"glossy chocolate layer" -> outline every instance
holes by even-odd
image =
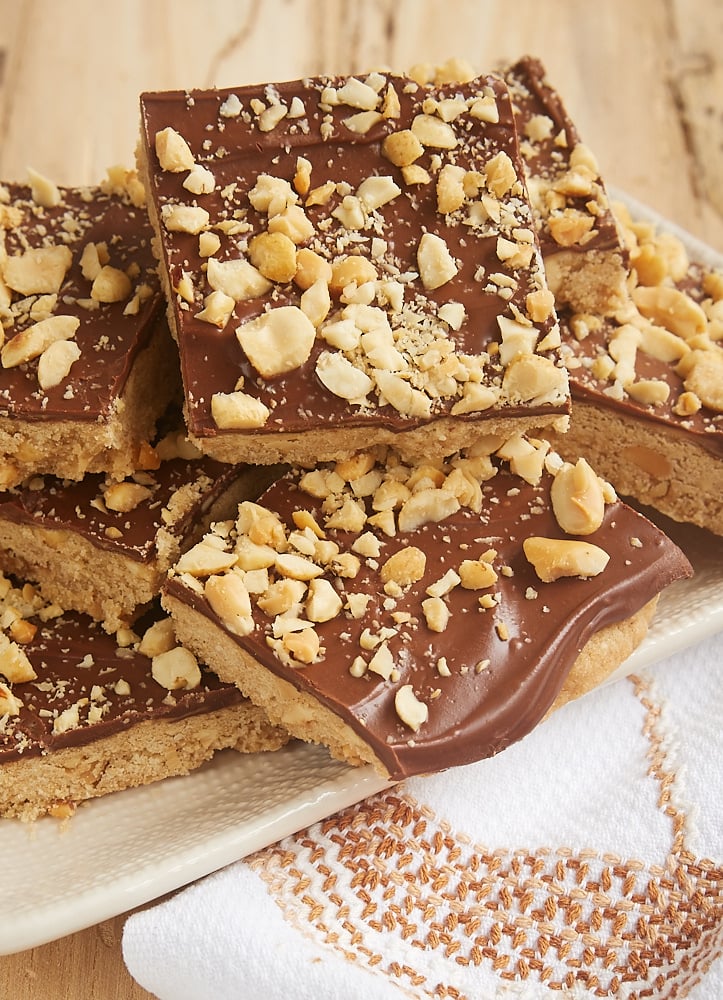
[[[105,193],[100,188],[60,189],[60,203],[53,207],[40,207],[32,200],[30,187],[12,184],[0,187],[0,219],[3,223],[6,252],[10,256],[21,255],[26,249],[61,245],[70,248],[73,262],[66,274],[51,314],[78,317],[81,322],[73,338],[82,352],[69,373],[58,385],[42,391],[37,380],[37,358],[16,367],[0,368],[0,418],[14,418],[29,421],[66,420],[90,422],[107,420],[112,414],[138,353],[146,346],[159,323],[165,325],[165,308],[150,244],[152,233],[145,208],[133,206],[127,195]],[[121,301],[90,303],[92,282],[82,274],[81,256],[88,243],[106,244],[110,265],[132,275],[130,294]],[[10,310],[15,318],[5,329],[7,339],[32,325],[40,317],[19,311],[18,303],[29,304],[39,296],[13,293]],[[146,286],[136,314],[123,314],[138,287]]]
[[[673,581],[691,574],[685,555],[648,521],[618,501],[608,505],[601,528],[583,539],[603,548],[611,557],[603,573],[589,579],[565,578],[542,584],[523,552],[523,540],[530,535],[565,538],[549,508],[550,477],[546,473],[537,488],[501,469],[494,478],[484,483],[481,514],[463,508],[443,520],[391,538],[377,531],[382,550],[378,559],[363,559],[358,577],[342,580],[342,599],[353,593],[372,595],[365,613],[357,619],[346,613],[317,625],[323,653],[317,663],[286,665],[268,646],[272,622],[254,605],[255,631],[234,641],[268,669],[335,712],[368,743],[394,779],[434,771],[492,756],[531,731],[550,708],[583,646],[600,629],[627,619]],[[497,582],[485,591],[456,586],[444,598],[451,615],[442,633],[427,628],[421,606],[429,586],[466,560],[473,560],[492,547]],[[392,601],[382,587],[380,568],[394,551],[416,545],[426,553],[426,568],[421,579]],[[293,477],[278,482],[263,496],[263,503],[289,525],[296,509],[315,511],[319,525],[325,522],[319,503],[300,490]],[[378,636],[385,633],[399,679],[385,680],[368,670],[361,676],[353,676],[349,667],[360,653],[368,660],[370,647],[359,645],[364,630]],[[417,698],[428,705],[429,719],[416,733],[401,722],[394,709],[395,690],[410,683]],[[176,576],[167,583],[168,592],[224,628],[206,600]],[[358,537],[352,533],[329,529],[326,535],[348,553]],[[484,594],[496,600],[484,610],[478,600]],[[400,624],[399,613],[408,613],[408,622]]]
[[[482,356],[499,338],[498,315],[527,317],[527,294],[544,282],[537,250],[530,267],[510,268],[497,256],[498,236],[533,224],[523,185],[504,201],[504,221],[468,225],[461,210],[443,215],[437,210],[436,181],[441,165],[448,162],[470,171],[480,171],[497,153],[505,152],[523,178],[511,105],[504,84],[496,77],[442,87],[420,86],[405,78],[386,75],[379,89],[382,96],[391,85],[401,103],[397,117],[381,117],[362,135],[343,124],[359,110],[344,103],[324,104],[324,92],[345,82],[338,79],[313,79],[275,85],[206,91],[148,93],[141,95],[142,137],[150,168],[153,207],[159,219],[172,204],[200,206],[209,213],[208,229],[220,237],[219,262],[245,256],[250,240],[267,225],[264,213],[253,208],[247,196],[261,174],[294,183],[299,156],[311,163],[311,193],[331,182],[353,192],[372,175],[390,176],[402,193],[373,213],[376,223],[364,229],[348,230],[333,216],[344,200],[338,187],[323,205],[307,198],[299,200],[315,230],[307,242],[329,260],[345,252],[373,260],[381,279],[401,280],[405,290],[404,309],[391,318],[395,330],[405,324],[404,310],[413,308],[454,344],[458,352]],[[269,420],[254,433],[292,432],[321,427],[375,426],[405,429],[424,423],[370,397],[367,405],[352,404],[329,391],[315,374],[316,361],[328,344],[318,335],[308,360],[290,372],[263,379],[249,363],[236,338],[236,328],[273,307],[299,304],[300,290],[293,282],[276,283],[270,293],[238,302],[223,330],[196,318],[207,292],[198,235],[168,230],[160,220],[162,263],[175,290],[189,274],[195,287],[193,303],[173,296],[190,431],[199,438],[223,434],[211,416],[210,403],[214,392],[232,393],[242,376],[244,389],[272,410]],[[408,184],[402,170],[381,153],[383,141],[390,133],[408,129],[426,101],[472,100],[486,89],[495,99],[500,121],[487,123],[464,113],[447,125],[461,138],[453,151],[427,147],[412,164],[429,172],[428,183]],[[187,142],[196,163],[212,171],[214,192],[192,197],[183,185],[187,173],[160,169],[155,150],[155,135],[170,126]],[[424,290],[418,276],[417,246],[424,230],[441,236],[460,267],[457,274],[436,290]],[[303,115],[283,117],[271,131],[262,131],[252,105],[282,103],[290,108],[302,101]],[[566,413],[567,402],[511,406],[509,401],[482,413],[461,414],[459,420],[483,419],[486,413]],[[464,304],[466,316],[457,332],[436,318],[438,308],[449,301]],[[494,352],[485,361],[485,378],[499,386],[503,370]],[[440,395],[432,402],[431,419],[448,413],[457,397]],[[503,296],[489,279],[492,274],[505,274],[513,284]],[[541,341],[555,323],[554,314],[538,324]],[[243,110],[231,115],[226,109],[240,104]],[[332,303],[332,314],[340,309],[338,298]],[[404,336],[396,344],[404,351]]]
[[[81,746],[122,731],[140,722],[150,719],[177,720],[239,703],[241,696],[235,687],[223,684],[210,672],[204,671],[200,686],[191,690],[168,691],[151,677],[151,659],[132,648],[119,649],[116,639],[84,615],[67,614],[46,624],[40,623],[34,639],[22,647],[38,675],[36,680],[12,685],[13,694],[23,702],[19,714],[0,718],[0,763],[46,754],[58,749]],[[55,721],[63,712],[78,705],[78,723],[63,731],[54,731]],[[154,619],[151,613],[135,626],[140,636]],[[129,693],[116,693],[125,690],[124,683],[128,685]]]

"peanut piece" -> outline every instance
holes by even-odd
[[[296,272],[296,247],[294,243],[288,236],[281,232],[264,232],[254,237],[249,246],[249,256],[252,264],[263,276],[272,281],[283,283],[291,281]]]
[[[355,77],[351,77],[336,92],[336,99],[338,103],[363,110],[373,110],[377,108],[380,98],[376,91],[370,86]]]
[[[460,564],[459,571],[461,586],[466,589],[476,590],[489,588],[496,583],[498,576],[490,562],[481,558],[476,560],[465,560]]]
[[[284,211],[288,206],[298,203],[298,196],[291,186],[288,181],[268,174],[260,174],[254,186],[248,194],[249,200],[252,205],[257,211],[266,213],[270,218]]]
[[[72,263],[72,255],[69,248],[61,245],[27,249],[23,254],[0,258],[2,277],[9,288],[21,295],[48,294],[57,294]]]
[[[276,581],[270,585],[266,591],[257,601],[258,607],[266,614],[271,617],[284,614],[301,601],[304,597],[307,588],[304,581],[285,578]]]
[[[634,303],[642,315],[650,319],[654,323],[687,340],[705,331],[707,327],[707,319],[701,307],[691,298],[676,288],[661,286],[647,287],[639,286],[631,292]]]
[[[17,334],[5,343],[0,354],[3,367],[8,368],[17,366],[43,354],[55,341],[72,339],[80,325],[80,321],[77,317],[54,315],[38,322]]]
[[[528,560],[533,566],[539,578],[544,582],[552,582],[561,577],[572,577],[589,578],[600,574],[606,567],[610,557],[603,549],[590,543],[576,540],[564,540],[535,536],[531,536],[523,541],[523,550]]]
[[[28,168],[28,176],[30,183],[32,200],[38,205],[47,208],[51,208],[60,204],[61,198],[59,189],[55,183],[46,177],[31,168]]]
[[[357,190],[357,196],[367,211],[373,211],[393,200],[402,192],[391,176],[383,175],[375,175],[364,180]]]
[[[229,321],[235,306],[235,299],[220,290],[215,290],[204,298],[204,308],[197,313],[195,318],[223,329]]]
[[[172,649],[160,654],[152,659],[151,672],[155,681],[168,690],[193,689],[199,686],[201,682],[201,673],[195,656],[184,647],[177,646]]]
[[[208,194],[213,192],[215,188],[215,178],[212,172],[206,167],[200,164],[195,164],[191,169],[183,182],[183,187],[194,195]]]
[[[457,136],[452,126],[435,116],[424,114],[419,114],[414,119],[411,126],[411,130],[422,146],[441,149],[454,149],[457,144]]]
[[[377,279],[377,270],[373,263],[366,258],[358,255],[351,255],[337,260],[332,264],[332,272],[329,284],[330,290],[335,294],[340,294],[348,285],[353,284],[360,285]]]
[[[283,638],[282,645],[293,658],[303,663],[312,663],[317,658],[320,648],[320,638],[314,629],[309,627],[299,631],[287,633]]]
[[[290,205],[282,212],[272,217],[268,223],[267,232],[272,233],[279,232],[286,236],[296,245],[300,244],[314,236],[314,227],[301,206],[297,205]]]
[[[145,632],[139,644],[138,649],[140,653],[152,659],[154,657],[170,650],[176,646],[174,624],[172,618],[168,617],[153,623]]]
[[[594,217],[576,210],[568,208],[558,215],[551,215],[548,221],[548,226],[550,233],[557,244],[564,247],[568,247],[581,243],[594,226]]]
[[[685,358],[690,360],[690,365],[686,374],[684,384],[687,391],[694,394],[703,405],[718,413],[723,413],[723,351],[715,348],[710,350],[694,350]]]
[[[556,519],[562,530],[569,534],[586,535],[595,532],[602,524],[605,506],[602,485],[598,477],[584,458],[579,458],[575,465],[566,462],[556,474],[551,487],[551,502]]]
[[[197,235],[208,226],[210,219],[209,213],[203,208],[194,206],[175,204],[177,205],[163,205],[161,213],[163,223],[168,231],[175,232],[185,232],[190,234]]]
[[[332,266],[321,256],[309,248],[300,248],[296,254],[296,271],[293,279],[299,288],[306,290],[319,281],[323,281],[329,286],[332,278]]]
[[[0,719],[4,716],[15,716],[19,714],[22,703],[14,694],[10,687],[4,682],[0,680]]]
[[[428,705],[416,698],[411,684],[400,686],[395,695],[395,711],[402,722],[416,733],[428,718]]]
[[[336,617],[342,609],[343,603],[337,592],[328,579],[317,578],[310,581],[307,594],[306,609],[307,617],[314,622],[322,622],[330,620]]]
[[[417,262],[421,280],[426,290],[433,290],[442,286],[457,274],[458,268],[444,240],[436,234],[425,232],[420,239],[417,251]]]
[[[227,552],[210,543],[208,539],[203,539],[182,555],[176,564],[175,569],[178,574],[186,573],[196,577],[202,577],[224,572],[234,566],[237,560],[236,554]]]
[[[134,482],[124,481],[110,485],[104,492],[103,499],[106,507],[117,512],[127,513],[152,496],[152,490],[145,486]]]
[[[415,546],[408,546],[395,552],[382,566],[380,572],[380,577],[383,583],[393,582],[403,587],[408,586],[422,578],[426,568],[426,557],[423,551]]]
[[[161,168],[166,171],[175,172],[181,172],[191,169],[195,163],[193,155],[185,139],[174,128],[168,127],[156,133],[155,140],[155,149]]]
[[[249,262],[243,259],[236,259],[221,261],[212,258],[208,260],[207,273],[207,280],[212,289],[220,291],[236,301],[244,301],[262,296],[272,288],[272,282]]]
[[[446,490],[433,488],[424,488],[412,494],[403,504],[399,512],[398,521],[398,527],[401,532],[412,531],[426,523],[436,523],[455,513],[460,507],[458,499]]]
[[[93,281],[91,289],[91,298],[100,302],[109,303],[121,301],[129,297],[132,290],[132,284],[127,274],[119,269],[106,264],[100,270]]]
[[[279,573],[284,576],[295,580],[308,581],[319,576],[324,572],[323,568],[312,561],[296,554],[292,553],[280,553],[275,560],[275,566]]]
[[[465,192],[464,185],[465,171],[462,167],[451,164],[445,164],[439,174],[436,182],[437,210],[442,214],[447,214],[453,212],[462,206],[465,200]]]
[[[315,370],[317,375],[324,386],[336,396],[361,403],[373,388],[374,383],[361,369],[357,368],[342,354],[335,352],[322,351],[318,358]]]
[[[449,609],[441,597],[431,596],[422,601],[422,608],[427,626],[430,630],[439,633],[443,632],[446,630],[450,615]]]
[[[391,134],[386,137],[382,145],[382,154],[393,164],[400,167],[409,166],[422,155],[424,148],[416,135],[410,130],[403,130]]]
[[[270,415],[270,411],[264,403],[252,396],[241,391],[229,393],[216,393],[212,396],[211,405],[212,416],[218,427],[222,429],[237,429],[241,430],[264,426]]]
[[[539,355],[531,355],[514,358],[507,367],[503,379],[503,393],[510,402],[526,402],[536,406],[545,403],[562,403],[568,396],[568,381],[566,369],[556,366],[552,360]]]
[[[300,308],[315,327],[319,327],[325,319],[329,312],[331,306],[331,302],[328,285],[325,281],[319,280],[303,292],[300,301]]]
[[[670,390],[670,386],[663,379],[644,379],[627,385],[626,390],[630,397],[641,404],[651,406],[660,405],[668,401]]]
[[[240,326],[237,331],[237,337],[250,362],[263,378],[269,378],[300,367],[309,357],[316,335],[314,326],[301,309],[295,306],[284,306],[272,310]]]
[[[10,641],[4,634],[0,634],[0,673],[9,683],[23,683],[35,679],[37,675],[25,652],[18,646],[17,641]],[[0,716],[3,710],[0,706]]]
[[[74,341],[66,340],[58,340],[51,344],[40,356],[38,363],[37,377],[41,389],[46,390],[60,384],[68,375],[73,365],[81,355],[81,350]]]
[[[497,154],[485,165],[484,174],[488,189],[497,199],[501,198],[511,190],[518,180],[514,165],[512,161],[506,152],[502,151]]]
[[[258,117],[257,122],[260,131],[265,132],[273,131],[276,127],[288,113],[288,106],[280,104],[272,104],[261,112]]]
[[[229,572],[222,575],[210,576],[206,581],[204,587],[204,594],[215,614],[219,617],[226,628],[233,633],[239,635],[246,635],[253,631],[254,625],[251,609],[251,603],[249,593],[240,575],[235,572]]]
[[[413,388],[406,380],[391,372],[378,369],[374,374],[375,380],[386,402],[393,406],[397,411],[407,416],[428,417],[431,410],[431,399],[423,391]]]

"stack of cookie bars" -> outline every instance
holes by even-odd
[[[218,749],[273,750],[291,737],[317,742],[351,764],[370,763],[391,781],[492,756],[533,729],[550,710],[602,682],[642,640],[662,589],[692,572],[685,555],[649,520],[618,499],[618,492],[723,534],[718,479],[701,500],[701,463],[720,477],[722,278],[688,262],[682,243],[612,210],[596,164],[537,60],[527,58],[499,73],[478,77],[461,65],[209,91],[142,94],[138,173],[115,169],[96,191],[61,191],[43,177],[1,189],[0,299],[2,317],[0,563],[5,573],[0,678],[0,813],[25,818],[70,812],[78,801],[194,768]]]

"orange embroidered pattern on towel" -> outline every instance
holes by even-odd
[[[659,724],[660,711],[649,682],[637,676],[629,680],[642,707],[650,777],[658,787],[658,807],[672,824],[672,850],[660,866],[595,850],[577,851],[560,846],[535,851],[481,848],[404,792],[404,785],[372,798],[248,859],[289,921],[303,933],[390,978],[407,996],[476,1000],[476,994],[465,992],[462,970],[483,969],[503,984],[537,984],[561,995],[620,998],[626,1000],[683,998],[704,975],[713,960],[723,954],[723,873],[712,861],[695,857],[686,846],[687,817],[671,793],[676,779]]]

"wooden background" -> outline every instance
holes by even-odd
[[[381,65],[401,70],[417,62],[439,63],[458,55],[485,72],[527,53],[541,57],[586,141],[596,153],[609,184],[618,186],[723,251],[723,4],[718,0],[537,0],[233,0],[126,0],[110,5],[89,0],[0,0],[0,180],[25,180],[28,165],[62,184],[95,183],[113,163],[133,164],[140,90],[268,82],[321,73],[360,73]],[[0,996],[23,1000],[61,996],[68,1000],[131,1000],[150,996],[133,982],[123,963],[120,946],[123,915],[98,926],[20,955],[0,957]]]

